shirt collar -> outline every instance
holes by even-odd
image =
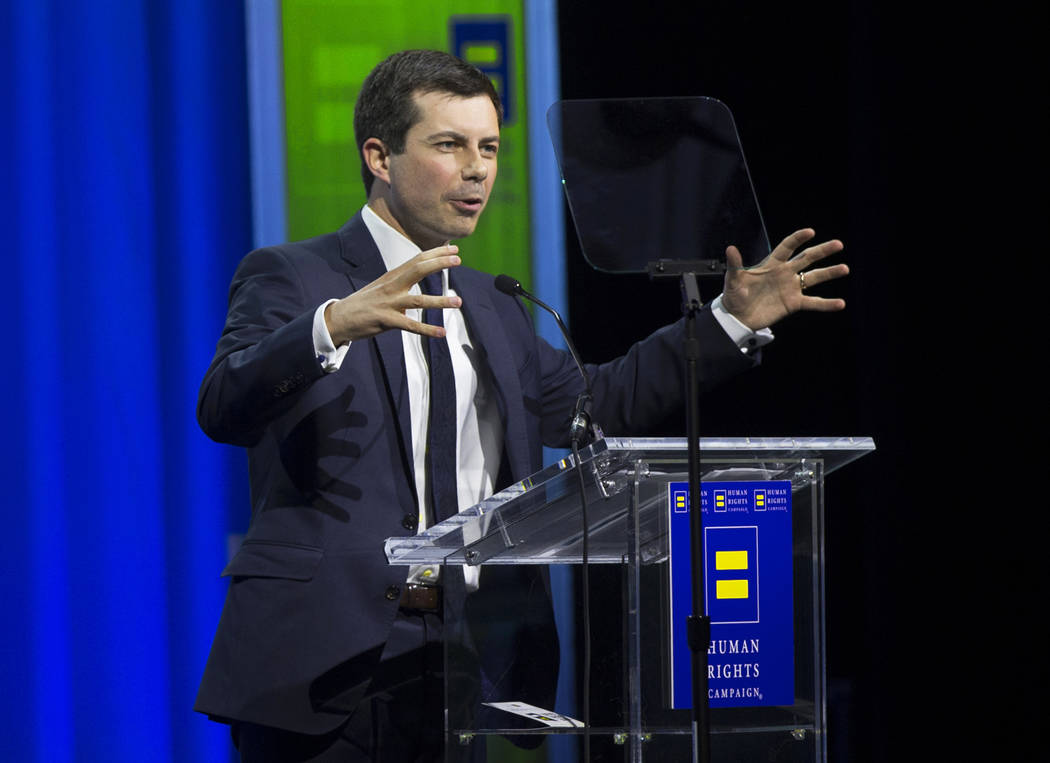
[[[362,218],[378,248],[387,270],[392,270],[405,263],[421,251],[419,247],[394,228],[377,214],[366,204],[362,210]]]
[[[404,264],[417,255],[422,251],[417,245],[394,228],[376,213],[366,204],[362,210],[362,218],[379,250],[387,271],[392,270]],[[447,268],[441,272],[443,290],[448,292],[450,288]]]

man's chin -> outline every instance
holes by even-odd
[[[466,238],[472,234],[476,228],[478,220],[478,216],[460,219],[455,225],[449,226],[448,237],[451,240]]]

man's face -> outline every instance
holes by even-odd
[[[424,250],[467,236],[473,232],[487,201],[497,173],[497,156],[499,145],[499,127],[495,107],[486,95],[463,98],[444,93],[418,93],[413,97],[422,117],[407,133],[404,153],[391,155],[389,161],[390,211],[403,232]]]

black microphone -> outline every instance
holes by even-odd
[[[559,313],[553,308],[525,290],[517,280],[505,274],[499,274],[494,280],[496,288],[507,295],[523,297],[551,314],[554,318],[562,334],[570,353],[576,364],[585,384],[585,393],[579,396],[571,427],[571,436],[574,442],[584,444],[587,434],[596,440],[602,438],[603,434],[599,426],[591,422],[589,413],[592,396],[591,380],[572,341]]]
[[[495,285],[498,290],[510,296],[520,296],[534,303],[552,315],[563,335],[566,344],[584,380],[585,392],[578,396],[570,430],[571,444],[578,478],[582,526],[582,569],[584,650],[583,665],[583,713],[584,729],[583,746],[584,750],[583,761],[590,762],[591,715],[590,710],[591,634],[589,568],[590,561],[589,544],[590,531],[589,527],[587,494],[583,466],[579,451],[587,442],[588,438],[599,440],[604,437],[601,428],[590,420],[591,382],[559,313],[551,307],[527,292],[518,281],[509,276],[502,274],[495,277]]]
[[[524,295],[525,291],[519,282],[506,274],[495,275],[494,283],[497,289],[502,292],[511,296]]]

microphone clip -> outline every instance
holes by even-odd
[[[604,434],[600,426],[592,421],[590,411],[592,400],[590,392],[579,395],[570,428],[570,436],[573,443],[579,448],[604,438]]]

